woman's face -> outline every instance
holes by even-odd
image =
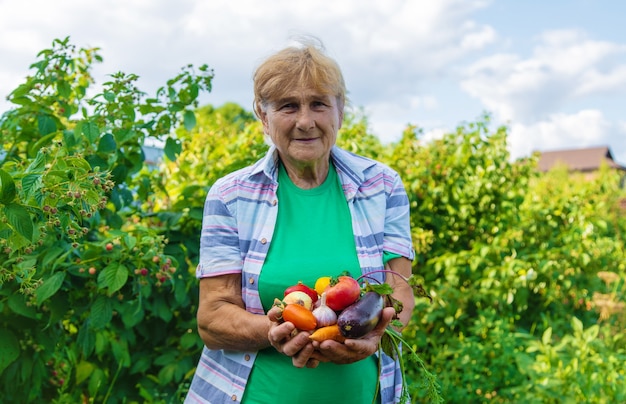
[[[335,143],[343,118],[343,106],[339,106],[336,96],[322,94],[306,85],[285,94],[282,98],[269,102],[261,116],[265,133],[270,137],[277,148],[282,161],[288,169],[300,169],[304,167],[314,168],[327,165],[331,148]]]

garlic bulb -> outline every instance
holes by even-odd
[[[336,324],[337,320],[337,314],[331,308],[326,305],[326,293],[324,292],[319,300],[320,302],[319,306],[314,309],[312,313],[317,321],[317,327],[323,327],[331,325]]]

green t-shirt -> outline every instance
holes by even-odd
[[[318,278],[324,276],[336,276],[347,270],[357,278],[361,273],[356,251],[350,213],[338,176],[332,165],[323,184],[313,189],[305,190],[293,185],[282,165],[279,169],[279,183],[278,192],[279,208],[275,233],[259,279],[259,291],[262,303],[266,311],[271,307],[275,297],[282,298],[284,290],[300,281],[312,287]],[[294,367],[290,358],[270,347],[259,352],[253,367],[242,402],[246,404],[257,403],[263,404],[296,403],[300,404],[325,402],[330,403],[340,403],[371,404],[378,380],[378,364],[376,356],[348,365],[338,365],[330,363],[322,363],[315,369]]]

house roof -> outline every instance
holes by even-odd
[[[596,147],[562,150],[541,152],[538,164],[540,171],[547,171],[557,164],[563,164],[569,167],[569,170],[585,172],[594,171],[598,169],[604,161],[610,167],[626,171],[626,167],[620,165],[614,160],[610,150],[606,145],[601,147]]]

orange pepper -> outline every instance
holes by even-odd
[[[310,339],[316,341],[320,342],[331,339],[340,342],[344,342],[346,338],[341,334],[339,326],[336,324],[328,326],[319,328],[309,336]]]
[[[316,319],[310,310],[303,306],[293,303],[295,304],[287,304],[283,310],[282,315],[283,320],[293,323],[298,330],[307,331],[315,330],[317,323]]]

